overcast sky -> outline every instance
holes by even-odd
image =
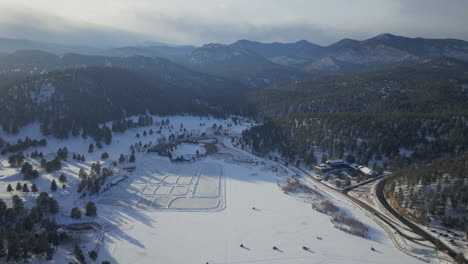
[[[141,44],[147,41],[161,42],[177,44],[231,43],[239,39],[246,39],[267,42],[293,42],[303,39],[322,45],[328,45],[343,38],[364,39],[384,32],[413,37],[468,39],[468,0],[277,0],[39,0],[0,0],[0,37],[21,38],[43,41],[70,44],[112,46]]]

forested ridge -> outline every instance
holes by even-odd
[[[103,67],[92,67],[56,71],[22,80],[0,91],[0,123],[4,131],[11,133],[17,133],[22,126],[34,121],[40,121],[42,132],[46,135],[50,134],[60,138],[82,134],[95,135],[98,124],[108,121],[121,119],[128,116],[150,113],[159,115],[182,114],[188,113],[193,114],[222,116],[228,114],[249,114],[243,104],[243,86],[225,80],[204,75],[187,76],[186,72],[178,73],[168,76],[154,69],[134,69]]]
[[[387,197],[395,200],[404,207],[409,209],[413,218],[423,224],[434,225],[438,223],[450,228],[457,228],[463,230],[468,234],[468,176],[468,156],[463,158],[438,160],[428,165],[422,166],[405,168],[396,172],[394,177],[390,178],[389,182],[386,186],[385,191]]]
[[[467,63],[449,59],[441,59],[413,67],[405,67],[348,76],[328,77],[316,78],[311,80],[294,82],[288,85],[273,87],[251,93],[249,99],[258,106],[266,121],[263,126],[253,128],[244,134],[245,143],[252,145],[254,151],[261,152],[277,150],[292,161],[297,158],[305,160],[309,166],[317,162],[310,154],[314,147],[318,147],[334,158],[342,158],[349,153],[366,165],[371,159],[381,160],[386,157],[388,161],[396,160],[401,168],[401,162],[422,161],[446,156],[455,157],[462,155],[466,152],[468,144],[467,134],[468,90],[464,87],[468,84]],[[411,155],[401,156],[401,148],[411,150]]]
[[[378,171],[390,170],[396,174],[389,181],[387,192],[397,200],[399,205],[413,210],[415,215],[421,222],[428,223],[432,220],[452,228],[465,229],[467,225],[468,185],[467,157],[468,141],[468,63],[457,60],[442,58],[411,67],[401,67],[347,76],[318,77],[252,92],[249,98],[260,108],[265,121],[263,125],[251,128],[243,133],[243,144],[261,155],[277,150],[287,161],[305,165],[309,168],[330,158],[342,158],[348,161],[371,166]]]

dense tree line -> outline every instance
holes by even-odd
[[[250,146],[255,152],[264,153],[277,150],[286,158],[292,161],[300,159],[311,165],[322,161],[320,157],[314,157],[311,151],[318,150],[326,153],[326,158],[345,158],[349,155],[359,163],[366,164],[372,159],[385,161],[383,165],[398,168],[403,167],[413,162],[429,161],[441,157],[462,157],[468,150],[468,125],[466,121],[468,116],[468,94],[461,87],[468,82],[468,77],[465,73],[468,69],[468,63],[443,59],[412,67],[390,69],[347,76],[318,77],[252,92],[249,99],[257,105],[264,120],[264,124],[244,132],[242,144]],[[401,155],[401,150],[410,150],[408,155]]]
[[[260,153],[277,150],[285,157],[292,161],[299,158],[312,165],[323,161],[313,156],[314,149],[327,153],[329,158],[348,158],[361,164],[367,164],[371,160],[385,160],[384,167],[400,168],[414,161],[425,161],[443,157],[456,157],[463,156],[468,149],[468,138],[464,135],[468,134],[468,127],[464,117],[427,115],[423,114],[397,114],[393,113],[375,114],[333,113],[325,114],[308,113],[292,115],[274,120],[248,130],[243,133],[243,143],[251,146],[254,151]],[[406,157],[399,154],[401,149],[414,150],[412,154]]]
[[[92,67],[53,72],[35,77],[31,77],[15,84],[0,89],[0,113],[0,124],[5,132],[12,133],[17,133],[21,127],[34,121],[40,121],[42,134],[65,138],[72,136],[92,137],[99,141],[110,143],[110,128],[98,126],[99,124],[112,120],[121,120],[128,116],[148,113],[163,115],[192,113],[190,114],[224,116],[231,114],[251,114],[253,109],[247,108],[243,97],[247,88],[226,80],[192,72],[185,69],[177,69],[188,74],[180,76],[176,73],[178,78],[164,80],[167,76],[154,72],[154,68],[90,68]],[[38,95],[50,90],[50,96],[43,100],[38,100]],[[114,129],[119,130],[117,123]],[[191,79],[184,82],[187,77]]]
[[[136,122],[132,119],[126,119],[114,120],[111,127],[113,132],[123,132],[130,128],[149,126],[153,125],[154,122],[152,116],[146,115],[139,115],[138,119]]]
[[[452,228],[458,228],[464,230],[468,233],[468,157],[464,157],[457,159],[447,159],[434,161],[429,165],[405,168],[395,173],[394,177],[389,179],[385,189],[386,197],[392,197],[402,206],[411,210],[413,213],[414,218],[425,224],[437,221],[446,226]]]
[[[0,152],[3,156],[4,155],[9,152],[14,153],[23,151],[30,147],[37,147],[44,146],[48,145],[46,139],[37,140],[35,139],[31,139],[27,136],[24,140],[20,139],[14,144],[10,144],[6,143],[2,144],[0,142]]]
[[[36,200],[36,205],[31,208],[26,208],[21,200],[18,196],[14,195],[12,199],[13,203],[12,207],[8,207],[4,201],[0,199],[0,252],[5,252],[6,256],[3,260],[16,262],[22,260],[26,260],[34,256],[46,256],[47,259],[52,259],[53,254],[57,245],[67,237],[60,235],[57,231],[58,227],[54,222],[49,220],[48,216],[58,213],[59,208],[58,203],[46,193],[41,193]]]

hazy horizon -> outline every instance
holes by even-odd
[[[219,43],[228,44],[240,39],[245,39],[262,42],[295,42],[303,39],[319,45],[326,46],[345,38],[361,40],[383,33],[389,33],[408,37],[468,39],[466,28],[468,21],[465,12],[468,8],[468,2],[461,0],[454,0],[449,2],[433,0],[395,1],[371,0],[359,0],[355,1],[335,0],[325,2],[298,0],[289,1],[269,0],[248,1],[244,0],[202,0],[194,2],[175,0],[170,3],[160,0],[145,0],[134,2],[124,0],[104,1],[99,2],[87,0],[77,2],[52,0],[42,1],[19,0],[14,2],[0,1],[0,37],[20,39],[27,39],[44,42],[73,45],[98,46],[103,47],[131,45],[141,45],[147,42],[159,42],[178,45],[200,45],[208,43]]]

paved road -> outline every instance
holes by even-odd
[[[402,216],[388,204],[383,193],[383,191],[387,178],[383,178],[382,180],[377,183],[376,189],[377,197],[382,205],[395,217],[404,224],[416,234],[435,245],[436,241],[438,240],[415,224],[408,220]],[[342,190],[341,192],[350,200],[354,203],[358,205],[365,210],[371,213],[376,217],[389,226],[397,233],[401,236],[415,243],[426,246],[427,245],[422,244],[416,239],[400,231],[398,227],[388,217],[372,207],[366,203],[347,194],[349,190]],[[292,166],[306,174],[312,180],[316,183],[321,185],[332,190],[335,190],[330,187],[317,180],[311,176],[308,172],[299,167],[292,165]],[[452,258],[456,258],[457,253],[443,244],[441,246],[441,250],[447,250],[449,254]]]
[[[417,234],[428,241],[435,245],[437,239],[413,223],[402,216],[391,207],[386,200],[384,196],[383,191],[387,178],[385,176],[378,184],[376,190],[377,196],[382,205],[394,216],[409,228],[413,233]],[[342,190],[341,193],[348,199],[365,210],[372,214],[380,220],[389,226],[397,233],[402,237],[414,243],[426,246],[428,245],[421,244],[420,239],[416,239],[400,231],[399,227],[395,226],[395,223],[386,216],[366,203],[358,199],[348,195],[348,191],[357,187],[361,185],[357,185],[347,190]],[[324,184],[320,181],[316,179],[305,170],[292,164],[289,165],[291,166],[307,175],[309,179],[322,186],[333,191],[338,191]],[[447,250],[449,254],[453,259],[457,256],[456,252],[442,244],[441,246],[441,250]],[[465,258],[465,263],[468,264],[468,260],[467,262]]]
[[[435,238],[426,231],[420,228],[420,227],[399,214],[387,201],[384,195],[384,189],[387,179],[383,179],[377,183],[376,187],[376,191],[377,197],[379,201],[385,208],[389,212],[401,222],[407,226],[415,233],[419,235],[429,241],[435,245],[438,239]],[[441,250],[447,250],[449,254],[453,258],[455,258],[457,254],[455,251],[447,247],[443,243],[439,243],[441,246]]]

